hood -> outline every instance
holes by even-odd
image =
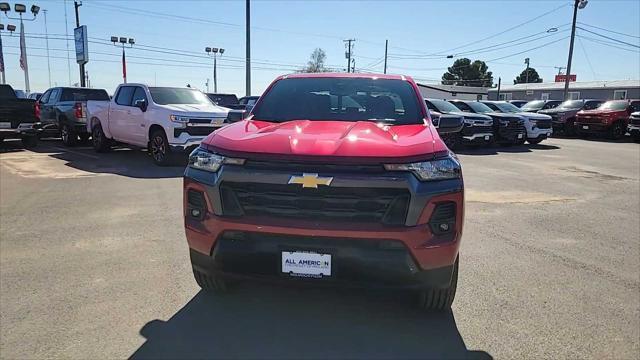
[[[196,116],[211,116],[222,115],[226,116],[230,109],[219,106],[212,104],[169,104],[165,105],[156,105],[169,111],[177,112],[182,113],[210,113],[208,114],[196,114]],[[184,115],[182,114],[176,114],[179,115]]]
[[[526,112],[520,112],[516,114],[519,115],[531,120],[551,120],[551,117],[548,115],[538,113]]]
[[[625,112],[625,110],[605,110],[593,109],[591,110],[582,110],[578,112],[578,114],[583,115],[605,115],[614,114],[618,113]]]
[[[494,119],[509,119],[513,118],[522,119],[522,117],[518,115],[520,114],[510,113],[505,113],[493,112],[489,112],[491,113],[486,113],[482,115],[487,115],[493,118]]]
[[[491,118],[490,116],[481,114],[465,112],[460,111],[458,112],[447,112],[446,114],[454,115],[458,116],[462,116],[463,118],[477,120],[490,120]]]
[[[581,109],[572,109],[562,108],[556,107],[556,108],[541,110],[537,113],[542,114],[549,114],[547,115],[554,114],[568,113],[572,112],[574,113],[580,110]]]
[[[213,133],[201,143],[216,150],[240,153],[254,153],[293,156],[354,157],[375,158],[390,158],[419,157],[432,154],[436,151],[446,151],[446,147],[437,135],[432,134],[431,125],[423,124],[389,126],[366,121],[353,122],[296,120],[280,123],[276,123],[253,120],[245,120],[224,127]]]

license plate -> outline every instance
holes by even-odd
[[[523,138],[523,134],[518,134],[518,139],[522,139]]]
[[[11,128],[11,123],[9,122],[0,122],[0,129],[7,129]]]
[[[582,129],[589,129],[589,126],[584,125],[583,127],[582,125]]]
[[[490,140],[490,136],[489,135],[485,135],[484,138],[485,141],[489,141]]]
[[[296,277],[303,277],[320,278],[324,276],[331,276],[331,254],[322,254],[310,252],[294,252],[282,251],[282,272]]]

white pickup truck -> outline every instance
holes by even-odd
[[[146,85],[129,83],[119,85],[111,101],[87,101],[88,116],[87,131],[92,134],[94,149],[98,152],[107,152],[114,143],[121,143],[136,147],[148,148],[154,162],[159,165],[166,165],[170,163],[172,152],[187,152],[197,147],[204,138],[215,130],[223,126],[229,109],[214,105],[205,94],[196,89],[165,87],[150,87]]]

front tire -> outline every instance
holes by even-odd
[[[111,140],[107,138],[104,133],[100,123],[98,123],[93,127],[92,132],[92,143],[95,151],[99,153],[108,152],[111,148]]]
[[[197,270],[194,267],[193,271],[194,277],[197,283],[201,289],[207,292],[220,294],[228,291],[227,283],[223,280],[218,277],[206,274]]]
[[[154,130],[151,135],[150,141],[149,148],[150,153],[155,164],[161,166],[166,166],[170,165],[171,152],[166,135],[163,130]]]
[[[457,286],[458,276],[459,258],[457,258],[453,266],[451,281],[448,287],[444,288],[432,288],[421,291],[419,300],[420,307],[428,311],[441,312],[449,312],[455,297]]]
[[[77,134],[66,124],[62,124],[60,132],[61,132],[61,135],[62,141],[65,146],[72,147],[76,145],[78,139],[77,138]]]
[[[609,138],[613,140],[617,140],[621,139],[624,135],[626,131],[627,130],[623,127],[623,123],[620,121],[616,121],[612,126],[609,131]]]
[[[538,144],[544,140],[543,138],[537,138],[533,139],[527,139],[527,141],[528,143],[533,145]]]

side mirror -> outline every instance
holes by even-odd
[[[442,116],[439,120],[438,129],[438,134],[442,134],[461,132],[464,125],[464,121],[463,117],[446,116]]]
[[[228,112],[227,117],[225,121],[227,123],[233,123],[244,120],[246,118],[247,112],[244,110],[232,110]]]
[[[134,106],[135,107],[139,108],[142,112],[146,112],[148,105],[146,100],[141,99],[135,101]]]

